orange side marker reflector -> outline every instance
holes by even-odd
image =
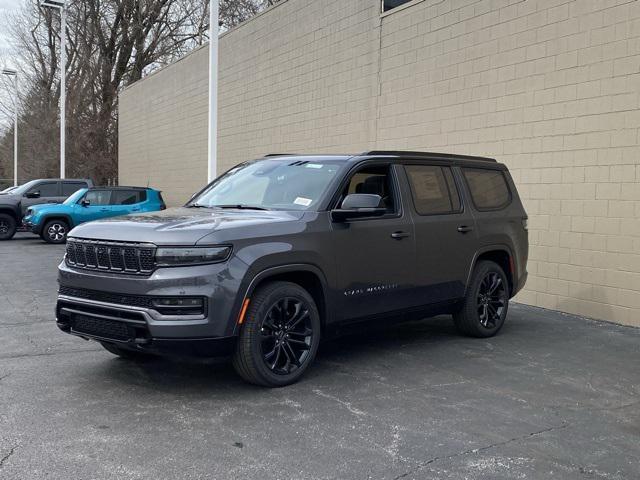
[[[249,305],[250,299],[246,298],[243,303],[243,304],[238,320],[238,325],[242,325],[244,321],[247,310]]]

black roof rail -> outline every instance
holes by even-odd
[[[266,157],[285,156],[300,156],[300,154],[292,153],[271,153],[264,155],[265,159]]]
[[[435,159],[468,160],[492,162],[496,162],[496,160],[491,158],[485,157],[464,155],[428,152],[406,151],[377,151],[368,151],[361,154],[363,156],[397,156],[403,158],[424,158]]]

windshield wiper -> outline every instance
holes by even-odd
[[[233,204],[229,205],[215,205],[211,206],[214,208],[229,209],[239,209],[256,210],[260,210],[264,211],[269,209],[263,207],[243,204]]]
[[[189,205],[188,204],[187,208],[210,208],[209,206],[201,204],[195,203],[193,203]]]

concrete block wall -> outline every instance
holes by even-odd
[[[467,0],[451,1],[423,0],[382,18],[381,90],[377,142],[379,148],[425,149],[494,156],[509,166],[530,216],[530,277],[526,288],[517,298],[521,302],[627,324],[640,325],[640,27],[640,2],[624,0]]]
[[[640,2],[624,0],[418,0],[381,15],[379,0],[283,0],[279,5],[222,36],[220,45],[219,170],[268,152],[359,152],[370,148],[431,150],[492,156],[509,165],[530,217],[530,279],[517,301],[626,324],[640,325],[640,32]],[[180,204],[206,182],[207,116],[207,48],[202,49],[125,90],[120,99],[120,183],[150,183],[163,189],[169,204]]]

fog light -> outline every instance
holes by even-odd
[[[166,315],[200,315],[204,314],[205,302],[203,298],[195,297],[162,297],[152,299],[152,304],[159,313]]]

